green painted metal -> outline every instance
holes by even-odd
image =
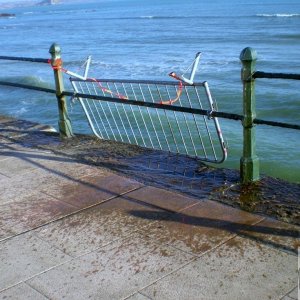
[[[68,115],[67,104],[65,95],[63,94],[64,90],[64,86],[63,77],[61,69],[62,65],[61,55],[61,51],[60,46],[54,43],[50,46],[49,52],[51,55],[51,64],[53,68],[56,90],[56,96],[58,101],[59,119],[58,126],[59,124],[59,130],[61,137],[69,138],[73,136],[72,127],[71,122]]]
[[[254,120],[256,116],[255,86],[255,80],[252,75],[255,71],[257,56],[256,51],[248,46],[242,51],[240,55],[240,59],[242,63],[241,77],[243,84],[243,106],[244,118],[242,123],[243,125],[243,155],[240,161],[240,166],[241,182],[244,184],[248,184],[256,181],[260,179],[259,170],[259,159],[256,154],[256,144],[255,127]]]

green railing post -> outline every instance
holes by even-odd
[[[255,125],[252,123],[256,116],[255,89],[255,80],[252,76],[255,71],[255,68],[257,56],[256,51],[253,49],[248,47],[243,50],[240,55],[240,59],[242,63],[241,78],[243,82],[243,110],[244,114],[243,127],[243,156],[240,161],[240,167],[241,181],[244,185],[259,180],[259,160],[256,154],[256,148]]]
[[[59,123],[58,121],[60,135],[63,137],[69,138],[73,136],[71,122],[68,115],[66,97],[62,94],[64,90],[64,85],[63,78],[61,70],[62,65],[61,52],[60,46],[54,43],[50,46],[49,52],[51,55],[51,64],[53,68],[54,72],[55,83],[56,89],[56,95],[58,103],[59,117]]]

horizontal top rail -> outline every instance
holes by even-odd
[[[300,130],[300,125],[294,124],[285,123],[281,122],[273,121],[269,121],[255,118],[253,121],[254,124],[261,125],[265,125],[279,127],[293,129]]]
[[[72,92],[68,91],[63,91],[62,95],[69,96],[73,98],[84,98],[117,103],[128,104],[147,107],[151,108],[164,109],[172,111],[178,111],[197,114],[204,115],[211,117],[218,117],[231,120],[240,121],[244,121],[244,116],[242,115],[217,111],[212,111],[201,109],[190,108],[164,104],[131,100],[129,99],[127,100],[102,96],[77,93]],[[49,93],[56,94],[56,90],[52,89],[22,84],[3,81],[0,81],[0,85],[21,88]],[[280,122],[263,120],[259,119],[254,119],[253,123],[261,125],[266,125],[300,130],[300,125],[284,123]]]
[[[4,60],[21,61],[31,62],[40,63],[49,63],[49,59],[37,58],[20,57],[4,56],[0,56],[0,60]]]
[[[279,73],[275,73],[265,72],[257,71],[251,76],[256,79],[256,78],[260,78],[277,79],[285,79],[300,80],[300,74],[293,74]]]
[[[77,78],[72,78],[74,77],[70,78],[70,81],[83,82],[93,82],[97,81],[98,82],[117,83],[139,84],[152,84],[163,85],[178,86],[178,81],[165,81],[145,80],[137,80],[117,79],[104,79],[88,78],[85,80],[84,80]],[[206,82],[200,82],[198,83],[193,83],[192,87],[193,86],[204,86],[204,83]],[[182,85],[185,86],[191,86],[190,84],[183,82],[182,81]]]
[[[41,87],[35,86],[24,84],[9,82],[4,81],[0,81],[0,85],[14,87],[26,89],[39,91],[43,92],[56,94],[56,90],[54,89],[45,88]]]
[[[124,99],[110,97],[97,95],[93,95],[64,91],[62,95],[69,96],[76,98],[81,98],[90,99],[115,103],[125,104],[129,104],[135,106],[141,106],[150,108],[163,109],[171,111],[175,111],[195,114],[206,115],[209,117],[220,117],[228,119],[237,120],[243,120],[243,116],[241,115],[230,113],[220,112],[201,109],[196,108],[184,107],[173,105],[157,103],[140,101],[128,99],[124,100]]]

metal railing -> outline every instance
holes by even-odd
[[[82,79],[70,78],[72,84],[76,93],[88,94],[94,96],[103,96],[121,99],[119,103],[104,102],[94,99],[83,97],[79,99],[93,132],[98,137],[137,145],[148,148],[161,150],[195,157],[205,162],[222,163],[226,158],[227,153],[218,118],[198,114],[196,110],[205,108],[209,111],[213,111],[215,106],[207,82],[190,84],[167,81],[110,80],[106,79]],[[183,111],[187,109],[196,109],[192,112]]]
[[[249,47],[247,47],[241,52],[240,57],[242,64],[241,76],[243,83],[243,107],[244,117],[242,121],[243,127],[243,155],[240,164],[240,175],[242,183],[247,183],[256,181],[260,179],[259,170],[259,159],[256,154],[256,145],[255,124],[261,124],[296,129],[300,130],[300,126],[296,124],[290,124],[260,120],[256,119],[255,81],[256,78],[271,78],[290,79],[299,80],[299,74],[266,73],[255,71],[256,66],[257,54],[255,50]]]
[[[244,115],[216,111],[214,107],[206,109],[200,106],[196,107],[188,106],[163,104],[155,101],[150,102],[138,97],[131,99],[128,96],[126,100],[117,97],[98,94],[86,93],[84,90],[80,91],[66,91],[63,84],[62,63],[59,45],[53,44],[50,49],[51,59],[28,58],[4,56],[0,56],[0,59],[9,60],[24,61],[40,63],[50,63],[53,69],[56,89],[51,89],[4,81],[0,81],[0,85],[27,89],[54,94],[56,95],[58,101],[59,117],[59,131],[62,137],[73,137],[71,123],[68,114],[66,100],[66,95],[78,99],[91,99],[103,104],[111,103],[122,106],[128,105],[130,110],[134,107],[138,112],[140,107],[153,110],[155,114],[159,111],[167,111],[171,113],[190,114],[194,116],[201,116],[207,120],[214,119],[218,117],[242,122],[244,134],[243,143],[243,155],[241,159],[241,183],[250,183],[259,179],[259,161],[256,155],[255,142],[255,124],[259,124],[279,127],[300,130],[300,125],[257,119],[255,111],[255,96],[254,91],[256,78],[275,78],[299,80],[300,74],[294,74],[270,73],[260,72],[255,70],[256,56],[256,51],[250,48],[245,48],[241,53],[240,58],[242,63],[243,99]],[[149,84],[152,82],[146,81],[140,81],[136,84]],[[149,124],[155,128],[154,119],[149,120]],[[138,138],[128,136],[128,140]],[[194,152],[197,151],[197,145],[195,145]],[[175,123],[179,121],[174,116]],[[109,136],[102,135],[106,138]],[[158,124],[160,120],[157,118]],[[129,112],[127,110],[127,117]]]

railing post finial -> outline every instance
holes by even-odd
[[[243,125],[243,155],[240,161],[240,165],[241,183],[246,184],[251,183],[259,180],[259,160],[256,154],[256,145],[255,126],[253,122],[256,116],[255,84],[255,80],[252,75],[255,71],[257,56],[257,54],[255,50],[247,46],[240,54],[240,59],[242,63],[241,77],[243,84],[243,110],[244,114]]]
[[[67,105],[66,98],[63,94],[64,90],[64,86],[63,77],[61,70],[62,65],[61,54],[61,49],[59,45],[55,43],[53,43],[48,51],[51,55],[51,64],[53,68],[56,90],[56,95],[58,103],[59,117],[59,123],[58,121],[60,136],[69,138],[73,136],[71,122],[68,115]]]
[[[49,50],[49,54],[50,53],[53,60],[58,59],[62,58],[61,57],[61,49],[59,45],[55,43],[53,43],[50,48]]]

